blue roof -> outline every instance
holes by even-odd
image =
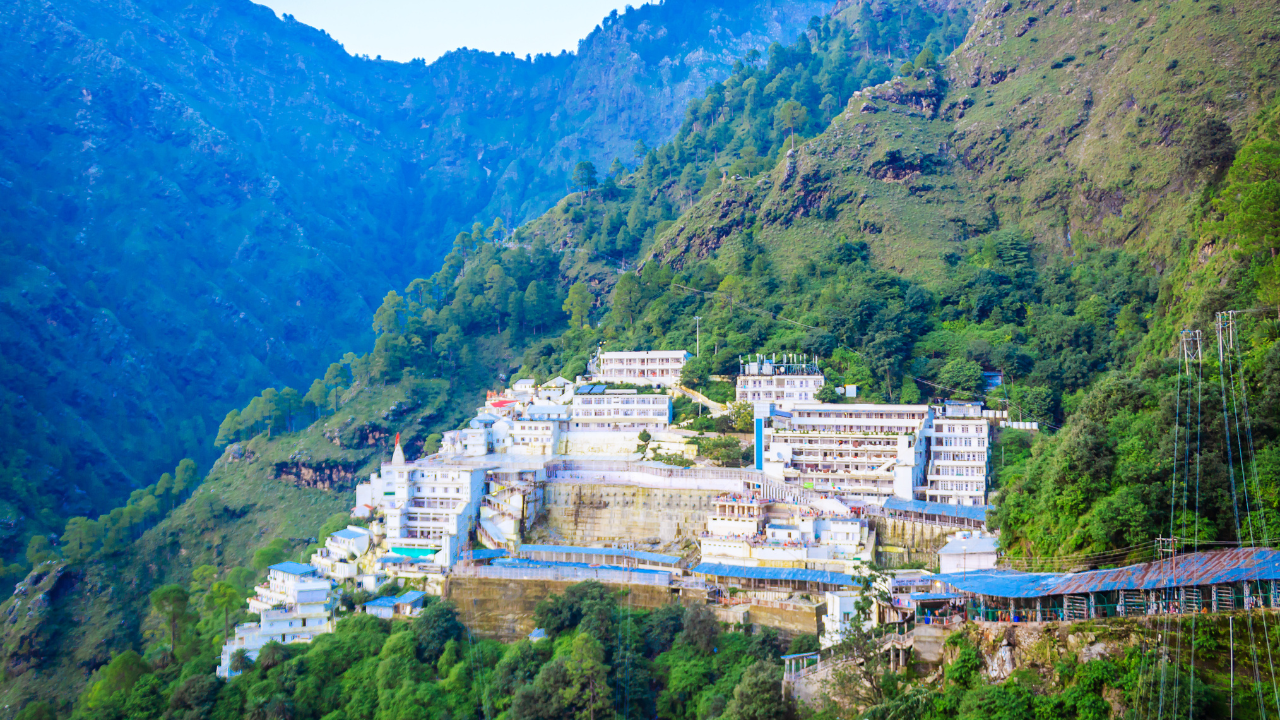
[[[940,554],[968,554],[997,552],[998,548],[997,538],[991,537],[981,538],[953,539],[936,552]]]
[[[503,549],[485,549],[476,549],[472,551],[472,560],[490,560],[507,556],[507,551]]]
[[[980,506],[968,506],[913,500],[905,500],[898,498],[887,498],[883,505],[885,510],[902,511],[962,518],[978,521],[985,522],[988,510],[994,510],[993,506],[986,505]]]
[[[1264,548],[1238,548],[1228,550],[1187,554],[1175,558],[1117,568],[1076,573],[1027,573],[1005,570],[988,570],[931,576],[930,580],[937,581],[962,591],[999,597],[1022,598],[1122,590],[1146,590],[1170,587],[1187,587],[1240,582],[1246,580],[1280,580],[1280,551]]]
[[[603,564],[592,564],[577,562],[542,561],[513,558],[503,558],[494,560],[493,564],[504,567],[547,568],[561,567],[594,569],[663,575],[670,575],[670,571],[664,570],[637,568]]]
[[[426,595],[426,593],[421,591],[409,591],[402,594],[396,598],[397,603],[413,603],[423,599]]]
[[[346,529],[342,529],[330,534],[331,537],[342,539],[355,539],[364,537],[368,537],[368,533],[357,532],[357,531]]]
[[[835,585],[855,585],[852,578],[849,574],[795,568],[751,567],[728,565],[713,563],[701,563],[692,569],[691,573],[698,574],[766,580],[783,580],[816,582]]]
[[[548,636],[544,628],[535,628],[528,636],[528,640],[538,640],[543,639],[548,637]]]
[[[682,558],[676,556],[630,549],[567,546],[555,545],[520,545],[519,553],[538,552],[548,552],[577,553],[587,555],[614,556],[627,557],[646,562],[670,564],[678,564]]]
[[[777,530],[794,531],[798,530],[798,526],[792,525],[769,523],[767,528],[771,530]]]
[[[307,564],[292,562],[284,562],[269,566],[269,569],[293,575],[299,575],[299,576],[311,574],[316,572],[316,568]]]
[[[392,608],[397,602],[397,598],[390,596],[383,596],[362,604],[362,607],[385,607]]]

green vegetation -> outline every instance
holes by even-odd
[[[1280,123],[1275,92],[1280,45],[1248,39],[1276,27],[1273,2],[1103,4],[1087,0],[1056,9],[986,8],[969,43],[946,55],[965,15],[933,14],[913,5],[860,6],[817,21],[800,42],[747,58],[691,105],[675,138],[600,171],[572,153],[555,161],[558,180],[581,188],[542,216],[507,233],[507,219],[459,233],[440,270],[385,294],[373,317],[373,346],[363,355],[348,353],[307,385],[304,369],[243,372],[228,398],[275,386],[224,419],[217,435],[225,453],[185,503],[162,481],[120,510],[118,521],[78,519],[57,540],[24,527],[4,538],[35,570],[4,609],[5,703],[69,696],[52,678],[96,671],[75,712],[116,706],[122,713],[370,718],[447,714],[451,717],[775,717],[777,639],[721,632],[685,612],[632,613],[606,591],[582,586],[538,610],[554,641],[502,647],[462,635],[444,604],[432,605],[430,627],[389,627],[368,617],[345,620],[341,632],[308,648],[273,647],[231,684],[210,680],[212,654],[260,567],[282,555],[305,558],[315,529],[349,505],[347,488],[386,455],[391,436],[403,431],[409,454],[427,450],[503,379],[581,375],[596,349],[695,349],[699,326],[703,351],[689,371],[689,384],[728,399],[710,377],[734,372],[739,354],[791,351],[818,355],[829,385],[857,384],[864,402],[980,397],[1041,431],[1004,433],[998,443],[996,515],[1004,549],[1016,558],[1095,553],[1111,562],[1144,559],[1142,547],[1165,530],[1204,540],[1271,539],[1280,523],[1280,321],[1275,320]],[[976,649],[956,646],[939,689],[867,665],[868,706],[911,717],[989,717],[1000,706],[1016,717],[1102,717],[1100,698],[1131,694],[1145,673],[1127,656],[1058,668],[1052,685],[1022,674],[999,686],[983,683]],[[1237,363],[1249,394],[1255,463],[1232,479],[1214,413],[1197,414],[1198,455],[1174,458],[1175,418],[1186,432],[1187,387],[1169,359],[1184,327],[1211,332],[1214,312],[1262,308],[1239,319]],[[85,460],[57,454],[54,433],[14,400],[8,448],[28,448],[0,476],[42,530],[57,529],[63,505],[33,489],[52,476],[85,477]],[[705,433],[742,430],[738,412],[713,420],[677,399],[676,416]],[[743,458],[737,440],[703,437],[699,448],[727,465]],[[1175,466],[1199,468],[1196,508],[1171,504],[1189,477]],[[322,247],[354,220],[308,229]],[[1214,695],[1188,679],[1191,703],[1217,709]],[[1227,371],[1210,358],[1202,379],[1211,389]],[[130,313],[128,286],[112,285],[121,317]],[[882,54],[873,40],[905,39],[901,52]],[[988,392],[981,372],[999,370],[1005,384]],[[362,335],[373,302],[355,311]],[[52,459],[27,475],[31,456]],[[1252,504],[1234,517],[1243,488]],[[234,212],[213,221],[240,228]],[[16,440],[25,421],[38,429]],[[27,390],[49,384],[33,374]]]
[[[502,218],[498,234],[543,212],[560,197],[577,162],[628,159],[635,140],[661,144],[680,126],[684,104],[732,69],[727,59],[777,38],[790,43],[824,3],[703,0],[647,5],[605,18],[583,41],[579,53],[525,57],[460,49],[432,63],[396,63],[350,55],[328,34],[249,2],[216,7],[204,1],[190,14],[158,0],[142,0],[126,12],[107,11],[93,2],[12,6],[5,19],[15,32],[1,49],[0,75],[7,90],[0,117],[0,557],[10,569],[33,535],[61,534],[67,518],[103,514],[186,456],[206,467],[218,456],[211,441],[226,412],[265,387],[299,389],[329,361],[370,342],[369,316],[385,293],[438,269],[450,237],[481,219]],[[0,594],[18,578],[10,571],[0,578]],[[616,116],[622,98],[631,112]]]
[[[471,638],[464,627],[465,613],[434,597],[413,621],[387,621],[359,613],[339,620],[336,632],[307,645],[267,644],[253,663],[242,655],[236,663],[241,674],[226,684],[207,673],[220,648],[208,643],[188,647],[174,657],[162,652],[149,661],[134,651],[122,652],[97,671],[75,705],[71,718],[151,720],[192,712],[213,718],[286,717],[302,720],[326,718],[500,718],[507,720],[579,718],[660,718],[672,720],[705,716],[709,708],[725,719],[788,718],[794,710],[779,691],[781,646],[771,630],[751,636],[722,630],[708,606],[668,606],[652,612],[631,611],[624,595],[594,582],[572,585],[563,596],[552,596],[538,606],[538,622],[552,637],[506,644]],[[188,612],[188,590],[173,584],[153,592],[165,620],[196,634],[211,628]]]

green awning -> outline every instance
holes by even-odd
[[[435,549],[409,548],[399,547],[392,547],[391,552],[398,555],[411,558],[429,558],[435,555],[439,551]]]

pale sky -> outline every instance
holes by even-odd
[[[386,60],[406,61],[419,57],[431,62],[449,50],[465,47],[496,52],[512,52],[519,56],[546,52],[575,51],[579,42],[614,8],[623,14],[627,0],[410,0],[257,0],[280,15],[291,14],[302,23],[325,30],[352,54],[380,55]],[[629,0],[632,6],[646,5],[645,0]]]

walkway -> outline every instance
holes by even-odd
[[[673,388],[674,393],[678,395],[683,395],[700,404],[707,408],[711,413],[711,417],[717,417],[728,412],[730,406],[713,401],[697,391],[678,385]]]

